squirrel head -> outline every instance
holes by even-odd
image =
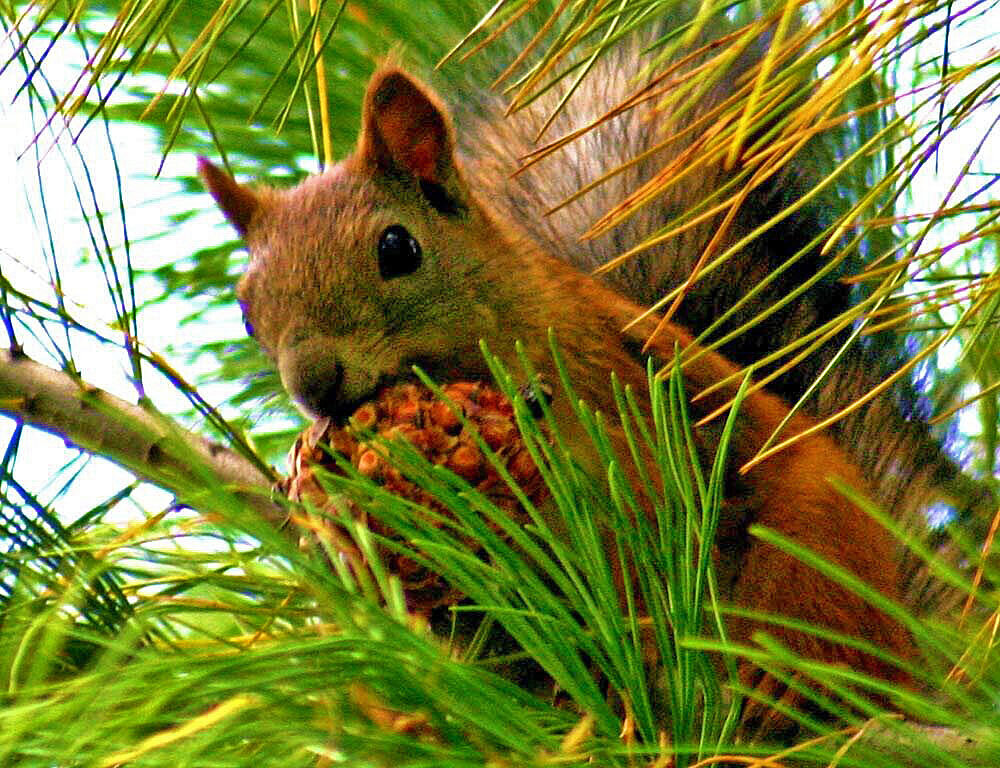
[[[460,169],[450,116],[430,89],[394,66],[375,73],[365,96],[362,128],[355,152],[342,162],[288,190],[245,187],[204,158],[199,158],[199,173],[211,195],[248,246],[251,264],[236,288],[248,330],[276,362],[284,387],[310,416],[344,417],[388,380],[409,376],[415,363],[437,378],[486,375],[477,340],[496,336],[514,298],[501,289],[483,290],[484,285],[512,286],[509,258],[499,259],[505,237],[473,197]]]

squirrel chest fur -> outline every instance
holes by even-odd
[[[199,170],[210,192],[248,246],[252,261],[237,290],[249,328],[276,363],[286,389],[313,416],[343,417],[388,381],[407,376],[415,363],[439,381],[488,377],[478,346],[482,338],[512,371],[518,367],[513,342],[520,339],[536,369],[556,380],[547,344],[547,329],[554,329],[579,395],[606,414],[616,413],[608,372],[614,370],[625,385],[643,393],[646,379],[643,345],[659,321],[652,316],[623,333],[622,329],[642,311],[637,304],[551,253],[557,242],[529,236],[512,216],[522,196],[501,205],[481,194],[471,179],[490,170],[489,158],[468,171],[459,157],[449,115],[433,92],[396,67],[376,73],[365,97],[362,132],[355,153],[334,167],[288,190],[244,187],[203,158]],[[730,496],[720,528],[722,546],[730,549],[720,561],[720,583],[729,589],[725,598],[760,611],[786,615],[866,640],[904,658],[911,642],[903,628],[853,594],[782,552],[749,536],[745,527],[759,522],[850,571],[892,599],[900,594],[893,539],[829,483],[832,478],[865,491],[860,474],[829,437],[809,436],[741,476],[731,472]],[[753,456],[789,410],[777,396],[760,391],[744,400],[731,450],[731,464],[737,467]],[[852,649],[773,627],[767,629],[802,654],[848,665],[894,681],[904,677],[894,666]],[[696,393],[737,371],[727,359],[710,352],[701,355],[683,371],[689,392]],[[686,330],[668,324],[648,351],[663,362],[694,343]],[[585,454],[587,441],[565,402],[552,404],[566,436]],[[692,413],[703,416],[728,400],[737,390],[734,383],[692,403]],[[745,643],[755,627],[748,622],[733,622],[733,638]],[[611,425],[611,438],[625,451],[623,435]],[[798,432],[807,421],[796,416],[791,428]]]

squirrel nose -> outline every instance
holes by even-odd
[[[320,334],[313,334],[299,338],[291,338],[288,343],[278,346],[275,356],[283,386],[304,413],[311,418],[329,418],[340,424],[362,403],[372,398],[382,384],[391,377],[392,372],[379,365],[377,356],[357,353],[357,343],[349,337]]]
[[[312,418],[328,417],[338,422],[345,420],[361,402],[371,397],[380,379],[363,365],[353,364],[338,351],[337,340],[322,336],[313,336],[279,350],[277,357],[278,368],[283,386],[305,413]]]
[[[282,378],[284,385],[298,403],[313,417],[321,417],[340,418],[349,405],[343,396],[343,387],[345,376],[344,366],[338,362],[334,361],[326,365],[301,367],[295,370],[292,381],[288,381],[283,373]]]
[[[278,369],[284,388],[310,417],[337,417],[343,408],[346,373],[345,366],[331,343],[322,337],[313,337],[301,340],[280,350],[277,356]]]

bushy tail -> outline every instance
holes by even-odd
[[[740,160],[729,170],[721,154],[716,162],[702,163],[723,120],[734,120],[727,99],[747,85],[768,46],[765,37],[746,50],[682,116],[657,110],[669,83],[684,83],[684,67],[659,80],[646,67],[645,40],[636,38],[601,59],[558,111],[567,90],[566,81],[511,117],[502,116],[499,96],[458,100],[455,109],[472,182],[503,220],[517,222],[550,251],[587,272],[605,265],[655,233],[667,232],[736,191],[730,184],[741,172]],[[852,127],[832,129],[806,143],[787,165],[745,194],[733,217],[719,212],[638,253],[604,274],[604,280],[637,302],[649,307],[687,280],[697,266],[702,271],[678,305],[673,320],[698,334],[709,330],[708,344],[755,319],[756,325],[721,344],[720,352],[747,366],[825,326],[849,310],[862,294],[842,280],[864,265],[857,247],[837,263],[820,251],[828,231],[852,201],[842,186],[828,185],[824,191],[741,247],[721,268],[710,270],[698,262],[711,244],[710,257],[721,254],[797,202],[860,140]],[[960,514],[992,510],[993,499],[949,457],[928,423],[918,390],[906,379],[837,423],[832,431],[868,477],[879,504],[913,526],[926,529],[928,510],[944,502]],[[805,411],[820,419],[838,412],[879,385],[908,359],[901,335],[886,332],[854,342],[804,404]],[[794,404],[810,388],[849,337],[847,326],[788,372],[769,383],[769,388]],[[653,179],[675,179],[619,225],[597,236],[582,238],[592,224]],[[913,607],[938,610],[957,596],[934,588],[921,561],[907,555],[903,566]],[[523,162],[544,144],[592,123],[597,126],[537,162]],[[621,113],[608,117],[627,97],[658,94]],[[566,205],[579,190],[620,168],[624,169]],[[765,140],[773,119],[742,145]],[[688,71],[707,61],[708,53],[685,63]]]

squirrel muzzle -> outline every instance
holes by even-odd
[[[340,351],[335,339],[318,336],[308,338],[278,350],[276,357],[278,370],[284,387],[301,409],[312,418],[328,417],[337,422],[343,421],[361,403],[373,397],[381,384],[388,380],[389,376],[381,375],[361,365],[352,364],[351,358]]]

